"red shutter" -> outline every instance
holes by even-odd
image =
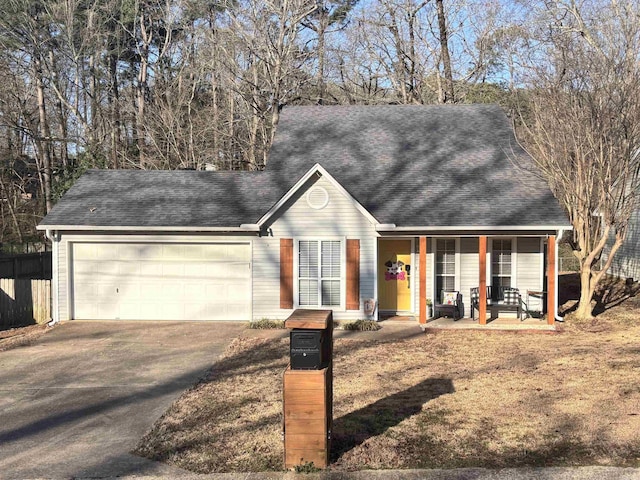
[[[360,277],[360,243],[359,239],[348,239],[346,245],[346,301],[346,310],[360,310],[360,293],[359,289]]]
[[[280,241],[280,308],[285,309],[293,309],[293,239],[288,239],[282,238]]]

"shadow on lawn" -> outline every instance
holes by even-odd
[[[640,294],[640,283],[636,282],[631,279],[625,281],[611,276],[607,276],[601,282],[594,295],[594,299],[596,303],[593,310],[594,315],[598,315],[625,302],[630,299],[634,298]]]
[[[331,461],[334,462],[347,452],[363,443],[368,439],[382,434],[390,428],[397,425],[406,419],[420,412],[424,404],[442,395],[455,392],[452,380],[445,378],[429,378],[414,386],[402,391],[383,398],[365,407],[334,420],[332,435]]]
[[[596,290],[593,297],[595,304],[593,310],[593,315],[598,315],[608,310],[620,305],[626,301],[640,295],[640,283],[627,280],[626,281],[613,276],[605,276],[601,281]],[[567,302],[572,301],[576,301],[569,308],[562,312],[563,315],[575,311],[578,306],[577,302],[580,297],[580,278],[578,273],[571,273],[559,275],[559,305],[563,305]]]

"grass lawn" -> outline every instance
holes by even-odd
[[[640,466],[640,296],[636,295],[599,315],[595,321],[584,325],[569,321],[555,333],[440,331],[403,341],[387,342],[352,339],[336,339],[334,362],[334,421],[331,469],[336,470],[426,468],[597,465]],[[142,440],[136,453],[200,473],[217,472],[282,470],[283,451],[281,435],[282,409],[282,373],[288,363],[288,340],[241,338],[234,341],[206,379],[183,395]]]

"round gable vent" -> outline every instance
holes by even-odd
[[[308,192],[306,196],[307,202],[310,207],[314,209],[318,210],[322,209],[326,207],[329,201],[329,197],[328,193],[324,188],[320,187],[312,187]]]

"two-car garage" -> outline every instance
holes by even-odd
[[[82,241],[68,243],[70,293],[69,298],[71,319],[169,320],[248,320],[251,316],[251,244],[247,242],[204,243],[192,242],[103,242]]]

